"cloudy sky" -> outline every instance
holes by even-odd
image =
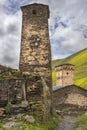
[[[50,39],[52,51],[52,59],[57,59],[66,57],[76,52],[85,48],[87,48],[87,0],[0,0],[0,64],[1,64],[9,66],[16,68],[18,67],[19,61],[20,47],[21,31],[22,13],[21,14],[20,6],[21,6],[33,3],[40,3],[49,5],[50,11],[49,27]]]

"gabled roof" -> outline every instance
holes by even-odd
[[[66,66],[64,65],[71,66],[75,66],[75,65],[68,63],[64,63],[66,64],[61,64],[57,66],[55,66],[55,68],[57,67]]]
[[[53,90],[54,92],[62,89],[73,87],[75,87],[84,91],[87,91],[86,89],[82,88],[81,87],[74,84],[72,85],[64,86],[60,87],[62,86],[57,86],[53,87]]]
[[[48,8],[48,5],[37,3],[31,3],[33,4],[25,5],[21,6],[21,8],[24,8],[35,5],[38,6],[36,5],[47,6]]]

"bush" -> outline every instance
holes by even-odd
[[[12,109],[12,105],[9,101],[5,108],[5,112],[7,115],[11,114]]]

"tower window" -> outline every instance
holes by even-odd
[[[31,12],[35,15],[36,14],[36,10],[34,10]]]
[[[67,76],[69,74],[67,71]]]
[[[67,93],[65,93],[65,96],[67,96]]]

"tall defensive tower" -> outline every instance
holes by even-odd
[[[20,60],[19,67],[20,71],[25,72],[27,72],[35,74],[40,76],[43,77],[45,82],[49,89],[49,92],[48,99],[51,99],[52,97],[52,79],[51,72],[52,74],[51,67],[51,52],[49,36],[48,23],[49,13],[49,9],[47,5],[44,5],[35,3],[33,4],[21,7],[22,13],[22,32],[21,45]],[[52,100],[48,100],[50,101],[50,106],[52,106],[51,101]]]
[[[70,64],[66,63],[68,64],[63,64],[55,67],[56,73],[56,86],[62,87],[70,85],[73,85],[74,83],[74,65]]]

